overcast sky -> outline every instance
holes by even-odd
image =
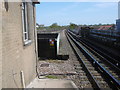
[[[54,23],[58,23],[58,25],[69,25],[69,23],[82,24],[97,24],[101,23],[108,24],[115,23],[117,18],[118,18],[118,6],[117,2],[42,2],[38,5],[37,6],[37,23],[41,24],[45,24],[43,25],[48,26]]]

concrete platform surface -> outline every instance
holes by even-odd
[[[30,83],[26,88],[67,88],[71,89],[70,88],[73,90],[77,90],[77,86],[70,80],[54,79],[41,79],[35,78],[37,79],[33,80],[34,81]],[[46,89],[44,89],[44,90],[45,90]]]

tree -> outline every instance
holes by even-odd
[[[58,24],[57,23],[53,23],[50,27],[50,28],[54,28],[58,27]]]
[[[49,28],[55,30],[59,30],[63,27],[61,25],[60,27],[57,23],[53,23],[52,25],[47,28]]]
[[[72,29],[74,29],[78,27],[79,26],[73,23],[70,23],[70,24],[69,28]]]
[[[39,25],[39,27],[44,27],[44,24],[40,24],[42,25]]]

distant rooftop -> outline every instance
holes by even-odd
[[[101,26],[97,29],[100,30],[109,30],[113,29],[113,25],[104,25],[106,26]]]

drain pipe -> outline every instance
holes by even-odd
[[[22,87],[25,88],[25,82],[24,75],[23,71],[20,72],[21,78]]]
[[[36,23],[36,17],[35,19],[36,13],[35,14],[36,9],[37,8],[33,8],[33,12],[34,22],[34,37],[35,47],[36,59],[36,73],[38,78],[40,79],[38,71],[38,57],[37,44],[37,36]],[[34,6],[35,7],[35,3]]]

